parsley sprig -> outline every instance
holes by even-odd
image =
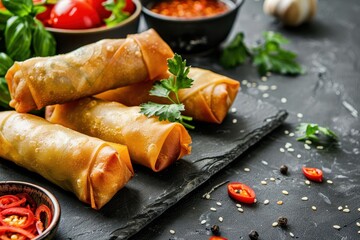
[[[264,40],[257,45],[249,48],[245,43],[244,38],[244,33],[241,32],[237,34],[230,44],[223,49],[220,60],[221,65],[226,68],[232,68],[244,63],[248,57],[252,60],[253,65],[257,66],[259,74],[263,76],[268,72],[277,73],[287,75],[295,75],[304,73],[304,71],[300,65],[296,61],[297,55],[293,52],[283,49],[281,45],[289,43],[289,40],[284,37],[280,34],[269,31],[263,33]]]
[[[183,60],[181,56],[176,53],[173,58],[167,60],[168,69],[171,74],[168,79],[163,79],[155,83],[153,87],[148,94],[159,97],[166,98],[172,103],[168,104],[161,104],[152,102],[148,102],[140,105],[141,109],[140,112],[144,114],[149,117],[154,116],[158,116],[160,121],[167,120],[171,122],[178,122],[182,124],[187,128],[192,129],[195,127],[184,121],[191,121],[192,117],[185,116],[180,113],[185,110],[185,106],[180,102],[178,92],[180,89],[189,88],[192,86],[193,80],[187,76],[191,68],[186,66],[186,60]]]
[[[338,137],[337,136],[333,131],[328,128],[323,127],[313,123],[301,123],[297,128],[297,133],[300,137],[297,138],[298,141],[303,141],[310,140],[318,143],[322,141],[322,140],[333,141],[337,141]]]

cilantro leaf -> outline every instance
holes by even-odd
[[[252,55],[244,42],[244,34],[240,31],[231,42],[224,50],[221,55],[220,60],[221,65],[225,67],[226,68],[231,68],[236,66],[245,62],[248,56]]]
[[[300,137],[297,138],[298,141],[303,141],[310,140],[316,142],[321,142],[324,140],[328,140],[337,141],[338,137],[337,136],[334,132],[327,128],[317,125],[319,124],[309,123],[301,123],[297,128],[297,133]]]
[[[178,92],[180,89],[189,88],[192,86],[193,80],[187,76],[191,68],[186,66],[186,60],[183,60],[181,56],[175,53],[174,58],[167,60],[169,72],[174,75],[170,75],[169,78],[160,80],[160,81],[155,83],[149,93],[150,95],[155,96],[166,98],[172,103],[170,104],[160,104],[151,102],[145,103],[140,105],[141,110],[139,111],[149,117],[154,116],[158,116],[160,121],[167,120],[173,122],[178,122],[182,124],[186,127],[192,129],[195,127],[183,121],[191,121],[193,118],[181,115],[181,111],[184,111],[185,109],[184,105],[179,101]]]
[[[280,45],[289,43],[289,40],[284,37],[280,34],[269,31],[263,33],[264,42],[252,47],[247,47],[244,41],[244,33],[238,33],[230,44],[224,48],[220,58],[220,62],[223,67],[228,68],[234,67],[245,62],[248,56],[251,58],[253,65],[257,66],[259,74],[264,75],[268,72],[283,74],[295,75],[304,73],[303,69],[296,61],[297,55],[293,52],[283,49]]]

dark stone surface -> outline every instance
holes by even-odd
[[[212,177],[204,184],[176,204],[138,233],[130,240],[207,240],[212,235],[210,229],[213,224],[219,225],[222,236],[230,240],[249,239],[249,231],[256,230],[259,234],[259,239],[265,239],[348,240],[360,239],[356,222],[360,222],[360,123],[359,119],[360,103],[360,32],[358,28],[360,24],[360,3],[356,0],[340,1],[336,0],[318,1],[318,11],[315,20],[298,28],[286,28],[262,12],[263,1],[247,0],[242,8],[232,35],[239,31],[244,31],[247,44],[253,43],[261,37],[262,32],[270,30],[281,33],[292,42],[286,47],[298,53],[298,60],[307,70],[306,74],[296,77],[273,75],[264,83],[249,62],[231,71],[224,71],[218,64],[214,55],[206,57],[192,57],[189,61],[195,65],[221,72],[241,81],[245,79],[256,85],[242,86],[242,92],[271,103],[279,108],[284,108],[290,113],[285,123],[244,153],[234,162]],[[305,149],[303,143],[296,141],[295,137],[284,134],[285,129],[292,133],[300,122],[313,122],[333,129],[338,135],[340,140],[338,146],[331,145],[319,150],[313,147],[309,150]],[[214,186],[226,180],[244,182],[253,187],[257,194],[258,203],[251,206],[243,205],[244,213],[238,212],[234,201],[228,197],[225,186],[218,188],[211,196],[211,200],[206,200],[201,197]],[[305,165],[319,167],[324,171],[325,181],[321,183],[313,183],[309,186],[305,185],[301,169]],[[288,228],[271,227],[273,223],[281,216],[288,218]],[[292,143],[293,152],[280,153],[279,149],[284,147],[286,143]],[[257,85],[277,86],[277,90],[260,91]],[[284,163],[290,168],[287,176],[280,174],[279,169]],[[348,206],[351,212],[347,213],[338,210],[339,206]],[[267,198],[271,202],[267,205],[262,204]],[[340,230],[333,229],[333,225],[341,226]],[[281,103],[281,98],[287,98],[287,103]],[[287,190],[289,195],[283,195],[281,190]],[[282,206],[275,204],[279,200],[284,202]],[[269,93],[268,99],[263,97],[263,93]],[[298,118],[297,113],[302,113],[304,118]],[[266,180],[268,185],[262,185],[261,180]],[[312,211],[311,206],[317,206],[317,211]],[[211,207],[217,208],[216,212],[209,211]],[[304,196],[308,197],[308,201],[300,200]],[[245,167],[250,168],[250,172],[243,171]],[[175,235],[170,234],[169,230],[175,230]],[[334,184],[329,184],[325,180],[332,180]],[[224,218],[223,222],[218,221],[219,216]],[[275,182],[270,181],[271,176],[275,178]],[[201,224],[201,220],[206,220],[205,224]],[[290,232],[294,234],[294,238],[290,237]],[[215,202],[221,202],[221,207]]]

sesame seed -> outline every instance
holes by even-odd
[[[268,165],[268,162],[263,160],[261,162],[263,163],[261,164]]]
[[[360,212],[360,208],[356,209]]]
[[[236,124],[234,123],[237,123],[237,119],[233,119],[232,122],[232,123]]]
[[[231,110],[232,113],[234,113],[238,110],[234,107],[232,107]]]
[[[257,85],[256,81],[255,83],[254,81],[252,84],[252,88],[253,86],[255,88]]]
[[[285,148],[289,148],[293,145],[292,144],[288,142],[285,144]]]
[[[221,206],[223,204],[220,202],[216,202],[216,205]]]
[[[295,149],[291,148],[286,149],[290,152],[294,152],[294,150]]]
[[[268,98],[269,96],[269,94],[267,93],[263,93],[262,96],[264,98]]]
[[[255,203],[257,203],[257,199],[255,197],[254,202]]]
[[[175,234],[175,230],[170,229],[172,230],[168,231],[170,232],[170,234],[174,235]]]
[[[360,230],[359,229],[358,234],[360,234]]]
[[[269,77],[273,74],[271,72],[267,72],[266,75],[268,77]]]
[[[281,192],[285,195],[288,195],[289,194],[288,191],[284,190]]]
[[[306,185],[310,185],[312,183],[308,180],[306,180],[304,181]]]
[[[283,153],[285,152],[285,149],[284,148],[280,148],[279,151]]]
[[[297,117],[299,118],[303,118],[303,114],[301,113],[297,113]]]
[[[241,208],[242,207],[241,204],[236,204],[237,209],[238,208]]]
[[[264,205],[268,205],[269,204],[269,200],[267,199],[265,200],[264,201]]]
[[[312,148],[307,144],[305,142],[304,147],[305,149],[310,150]]]
[[[319,145],[320,146],[315,147],[319,150],[323,150],[324,148],[324,147]]]
[[[245,85],[248,83],[248,80],[242,80],[242,84]]]
[[[341,207],[340,205],[338,208],[339,211],[342,211],[343,209],[342,205]]]
[[[269,88],[269,86],[260,84],[259,86],[258,84],[258,89],[261,91],[267,91]]]
[[[287,101],[287,99],[283,97],[283,99],[282,97],[280,101],[282,102],[280,103],[286,103]]]
[[[333,184],[333,181],[331,180],[327,180],[328,185],[329,184]]]
[[[205,197],[206,199],[210,199],[211,195],[210,197],[210,194],[206,194]]]
[[[284,134],[288,135],[290,133],[288,132],[290,131],[286,130],[285,129]]]
[[[263,185],[267,185],[267,182],[263,180],[264,181],[261,181],[262,186]]]
[[[268,80],[266,76],[262,76],[264,77],[261,77],[261,80],[265,82]]]
[[[313,211],[316,211],[317,210],[316,206],[313,206],[311,207]]]
[[[248,83],[245,85],[249,88],[251,88],[252,84],[250,83]]]
[[[278,222],[273,222],[272,225],[273,227],[277,227],[278,226]]]
[[[250,168],[244,168],[245,173],[246,172],[249,172],[250,170]]]
[[[216,210],[217,212],[217,209],[213,207],[211,207],[210,210],[215,212]]]
[[[307,201],[308,199],[308,197],[302,197],[301,200],[303,201]]]
[[[301,154],[297,154],[297,158],[301,158]]]
[[[273,176],[272,178],[271,176],[270,181],[275,181],[276,180]]]
[[[289,133],[290,138],[291,137],[294,137],[295,135],[295,134],[291,132],[292,133]]]
[[[312,141],[308,140],[306,140],[305,143],[309,145],[313,144],[312,143]]]
[[[276,90],[277,88],[277,86],[275,85],[271,85],[270,88],[272,90]]]
[[[202,220],[201,222],[201,226],[202,225],[206,223],[206,220]]]
[[[293,238],[296,236],[291,232],[289,232],[289,235]]]
[[[283,201],[279,200],[281,201],[277,201],[277,203],[278,205],[282,205],[283,203]]]
[[[333,225],[333,228],[339,230],[341,227],[338,225]]]
[[[242,213],[244,212],[243,208],[239,207],[241,208],[238,208],[238,211]]]
[[[350,209],[346,208],[342,210],[343,212],[348,213],[350,212]]]
[[[223,222],[223,217],[219,217],[218,220],[221,222]]]
[[[360,222],[356,222],[356,224],[359,228],[360,226]]]

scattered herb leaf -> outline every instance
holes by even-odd
[[[297,138],[298,141],[304,141],[309,140],[315,142],[321,142],[321,141],[325,136],[326,140],[330,140],[337,141],[338,137],[337,136],[334,132],[327,128],[319,126],[318,124],[310,123],[301,123],[297,128],[297,133],[300,137]]]
[[[116,0],[118,1],[112,0],[106,0],[103,4],[106,10],[111,11],[111,13],[110,17],[109,17],[104,20],[107,26],[114,26],[121,22],[129,17],[130,14],[122,10],[124,9],[126,5],[126,1],[124,0]]]
[[[279,33],[269,32],[264,32],[263,35],[264,39],[262,43],[252,47],[247,47],[244,40],[244,35],[241,31],[235,37],[228,46],[224,48],[220,58],[221,65],[226,68],[232,68],[245,62],[248,57],[252,60],[253,65],[257,66],[258,71],[263,77],[268,72],[270,72],[282,74],[295,75],[304,73],[302,67],[295,61],[297,56],[294,52],[289,51],[282,48],[281,45],[289,43],[289,41]]]
[[[181,56],[175,53],[174,58],[167,60],[169,72],[173,74],[169,78],[160,80],[160,81],[155,83],[153,87],[150,91],[150,95],[159,97],[166,98],[172,103],[170,104],[162,104],[151,102],[145,103],[140,105],[141,109],[140,112],[144,114],[149,117],[154,116],[158,116],[160,121],[167,120],[173,122],[178,122],[182,124],[187,128],[192,129],[195,127],[185,122],[186,121],[190,121],[193,119],[190,117],[181,115],[181,111],[184,111],[185,109],[184,105],[179,101],[178,92],[180,89],[189,88],[192,86],[193,80],[187,76],[190,70],[190,67],[186,67],[186,60],[183,61]]]

